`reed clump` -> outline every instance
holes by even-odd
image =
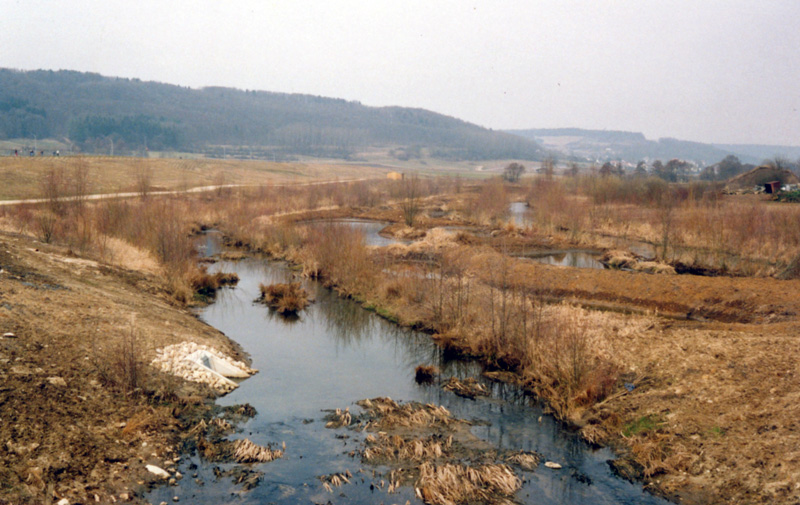
[[[430,383],[434,381],[436,377],[439,373],[439,369],[435,366],[431,365],[418,365],[415,369],[415,381],[420,384]]]
[[[534,470],[539,464],[541,460],[541,456],[537,453],[525,451],[518,451],[505,457],[506,462],[516,465],[525,470]]]
[[[522,482],[506,464],[491,464],[472,466],[457,464],[436,465],[425,461],[419,467],[420,476],[415,485],[415,491],[418,498],[428,504],[435,505],[455,505],[465,503],[483,502],[487,503],[495,501],[499,497],[510,497],[521,488]]]
[[[310,303],[310,298],[308,294],[299,282],[295,283],[277,283],[268,285],[260,284],[261,297],[257,299],[282,315],[294,315],[306,308]]]
[[[444,390],[450,391],[457,395],[465,398],[474,399],[479,396],[489,396],[490,392],[487,387],[482,384],[476,379],[471,377],[461,380],[455,377],[451,377],[443,387]]]
[[[391,461],[418,461],[438,459],[447,456],[453,444],[453,437],[436,434],[425,437],[415,438],[406,438],[397,434],[391,435],[380,431],[376,436],[371,434],[367,436],[364,442],[365,448],[361,451],[361,455],[364,460],[373,464],[379,464]]]
[[[269,462],[283,457],[284,451],[280,449],[272,449],[271,446],[260,446],[246,438],[237,440],[233,444],[233,453],[232,457],[235,462],[242,463]]]
[[[367,420],[364,429],[371,428],[383,431],[387,429],[398,427],[413,428],[419,428],[436,426],[443,427],[457,422],[445,407],[428,404],[411,403],[399,404],[390,398],[381,397],[362,400],[356,403],[364,409]]]
[[[189,281],[194,292],[204,297],[213,298],[218,290],[225,286],[233,286],[237,284],[239,280],[238,275],[234,273],[218,272],[212,273],[208,273],[206,269],[200,268],[194,272]]]

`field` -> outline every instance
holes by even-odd
[[[442,346],[484,362],[489,375],[518,383],[547,402],[553,413],[593,443],[613,446],[621,457],[614,465],[621,475],[642,481],[655,492],[684,503],[794,503],[800,486],[800,446],[797,433],[800,343],[797,325],[800,312],[800,207],[753,196],[724,195],[716,185],[668,185],[660,181],[605,178],[529,178],[511,186],[495,178],[478,181],[452,177],[408,177],[403,181],[363,180],[328,185],[280,187],[278,181],[375,175],[368,167],[283,165],[233,162],[196,169],[209,177],[191,185],[214,184],[214,178],[250,186],[203,193],[155,197],[144,192],[134,199],[103,202],[63,199],[70,191],[43,194],[52,160],[4,160],[0,174],[19,185],[4,198],[45,197],[44,204],[2,207],[0,217],[6,247],[15,253],[3,259],[3,269],[30,270],[70,289],[44,292],[5,281],[2,293],[12,307],[2,324],[12,324],[15,298],[21,294],[38,299],[27,334],[36,333],[55,350],[72,346],[69,333],[96,332],[96,325],[125,326],[109,316],[111,308],[78,320],[64,308],[91,294],[99,272],[113,271],[131,293],[175,307],[148,315],[147,331],[156,334],[158,317],[178,318],[183,305],[204,302],[197,290],[208,283],[192,255],[191,234],[208,226],[220,228],[229,243],[245,252],[290,260],[302,271],[389,319],[429,331]],[[606,258],[628,257],[626,270],[556,267],[521,258],[518,253],[577,248],[606,252]],[[97,191],[135,189],[138,160],[120,158],[93,165]],[[312,221],[332,217],[359,217],[392,222],[382,233],[408,241],[383,247],[366,246],[361,232]],[[181,188],[182,160],[148,160],[154,187]],[[525,225],[507,221],[511,201],[526,201],[532,210]],[[67,260],[92,266],[73,273],[63,267]],[[72,330],[48,331],[62,317]],[[66,172],[82,161],[71,160],[63,168]]]
[[[195,159],[137,158],[94,156],[77,157],[73,156],[50,157],[5,156],[0,158],[0,200],[39,198],[43,195],[42,182],[48,172],[56,172],[64,181],[63,194],[74,194],[76,190],[71,185],[76,179],[75,170],[83,171],[86,179],[85,193],[92,194],[127,192],[138,192],[145,184],[149,191],[181,190],[214,185],[256,185],[311,181],[382,176],[387,170],[331,163],[277,163],[265,161],[242,161]]]

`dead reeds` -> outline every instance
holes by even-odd
[[[280,314],[285,316],[294,315],[306,308],[310,303],[310,298],[308,294],[299,282],[297,283],[277,283],[268,285],[260,284],[260,289],[261,295],[257,300],[267,305],[272,309],[276,310]]]
[[[471,399],[474,399],[479,396],[490,396],[490,391],[486,387],[475,379],[471,377],[461,380],[455,377],[451,377],[443,387],[443,389],[452,392],[458,396]]]
[[[420,365],[415,368],[415,381],[420,384],[430,383],[433,382],[436,377],[439,373],[439,369],[437,367],[430,365]]]
[[[269,445],[265,447],[255,444],[246,438],[237,440],[233,443],[234,450],[232,457],[236,462],[241,463],[269,462],[278,459],[282,458],[284,454],[284,450],[278,449],[272,449]]]
[[[356,403],[364,409],[368,420],[365,425],[365,429],[371,428],[383,430],[395,427],[418,428],[437,426],[447,426],[456,421],[445,407],[431,404],[424,404],[415,403],[399,404],[390,398],[380,397],[378,398],[362,400]]]
[[[521,481],[506,464],[491,464],[475,466],[456,464],[436,465],[426,462],[419,466],[420,477],[415,484],[415,491],[418,498],[429,504],[436,505],[453,505],[465,503],[484,502],[493,502],[498,496],[503,497],[512,496],[521,486]]]

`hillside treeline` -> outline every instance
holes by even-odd
[[[449,159],[494,159],[503,158],[540,159],[542,150],[534,141],[485,128],[426,110],[398,107],[369,107],[356,102],[315,96],[213,87],[198,89],[132,79],[104,77],[98,74],[69,71],[23,71],[0,69],[0,139],[27,138],[53,138],[73,144],[85,151],[105,152],[113,145],[119,152],[147,149],[213,152],[221,146],[256,148],[256,152],[282,155],[301,154],[347,158],[363,148],[381,146],[406,148],[405,152],[419,152],[423,147],[432,156]]]

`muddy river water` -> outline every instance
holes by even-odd
[[[208,462],[197,455],[185,455],[178,468],[185,477],[174,486],[161,486],[146,496],[151,503],[170,502],[177,496],[181,503],[201,504],[246,503],[420,503],[409,486],[391,495],[379,487],[381,467],[374,468],[349,455],[365,434],[345,429],[325,429],[325,410],[348,407],[356,413],[360,410],[353,402],[384,395],[399,401],[442,403],[456,417],[477,421],[471,432],[496,448],[535,451],[543,456],[542,461],[558,461],[564,468],[554,471],[541,464],[533,471],[516,470],[525,483],[514,498],[515,502],[537,504],[650,504],[667,503],[644,492],[641,486],[615,477],[606,462],[614,456],[608,449],[593,450],[543,411],[536,401],[515,387],[482,379],[478,363],[447,358],[427,335],[403,329],[367,311],[353,301],[342,299],[313,281],[305,285],[317,300],[296,319],[286,319],[253,302],[258,295],[259,283],[286,282],[293,274],[285,265],[255,258],[237,262],[220,262],[211,268],[239,274],[240,282],[235,288],[222,290],[213,304],[197,312],[199,317],[241,344],[260,373],[242,382],[237,390],[218,400],[219,405],[252,404],[258,414],[239,427],[243,430],[230,438],[248,438],[258,444],[287,445],[284,459],[247,466],[264,474],[257,487],[246,492],[229,477],[216,476],[235,465]],[[478,378],[493,392],[489,398],[465,399],[443,390],[440,384],[453,376]],[[441,382],[421,386],[414,381],[414,368],[421,364],[433,364],[441,369]],[[318,477],[348,470],[357,478],[329,493]],[[205,245],[210,253],[217,247],[209,237]]]

